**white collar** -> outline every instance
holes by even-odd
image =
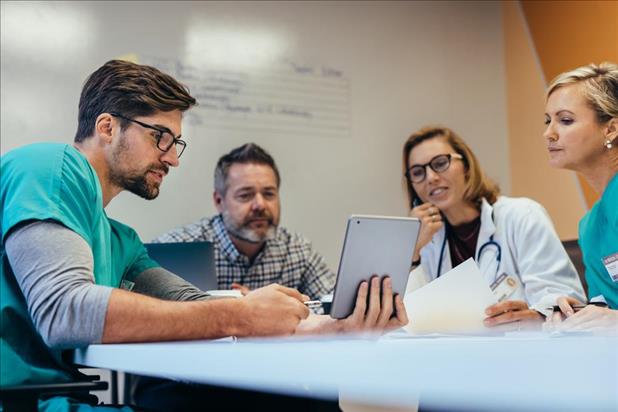
[[[481,210],[480,214],[481,218],[481,225],[478,238],[480,243],[479,244],[483,243],[496,233],[495,219],[495,215],[494,208],[485,198],[482,198]]]

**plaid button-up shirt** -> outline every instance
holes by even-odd
[[[286,229],[278,227],[274,239],[267,240],[263,249],[251,263],[248,257],[240,253],[233,244],[219,214],[211,218],[203,218],[196,222],[170,231],[156,238],[153,242],[182,242],[209,241],[214,243],[216,268],[219,289],[230,289],[232,283],[239,283],[253,290],[274,283],[297,289],[315,300],[334,291],[335,275],[328,268],[322,257],[313,250],[309,241],[297,234],[291,234]]]

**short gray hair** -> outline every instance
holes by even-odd
[[[230,151],[219,159],[215,168],[214,175],[214,187],[216,192],[223,196],[225,195],[227,188],[227,180],[229,169],[234,163],[243,164],[262,164],[271,167],[275,174],[277,187],[279,189],[281,181],[279,172],[274,160],[271,155],[255,143],[247,143]]]

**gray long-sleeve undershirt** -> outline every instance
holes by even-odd
[[[48,221],[38,221],[23,226],[10,233],[5,242],[5,248],[9,262],[28,305],[28,309],[36,328],[48,346],[55,348],[72,348],[101,342],[107,308],[112,288],[95,284],[93,273],[93,255],[86,241],[76,233],[60,224]],[[165,269],[159,267],[146,270],[137,276],[132,291],[166,300],[198,300],[209,299],[208,295]]]

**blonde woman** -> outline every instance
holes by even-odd
[[[582,175],[601,196],[579,223],[579,242],[583,254],[590,299],[596,302],[605,302],[609,307],[589,305],[576,313],[574,306],[583,303],[571,297],[562,297],[558,302],[562,312],[567,319],[561,323],[563,316],[557,312],[552,318],[553,327],[564,329],[588,330],[618,333],[618,91],[618,65],[611,63],[596,65],[590,64],[562,74],[553,80],[547,90],[545,120],[547,128],[544,134],[549,152],[550,164],[554,167],[576,171]]]
[[[485,325],[489,327],[507,323],[526,321],[540,325],[548,313],[547,307],[551,307],[559,296],[566,295],[574,299],[583,299],[584,292],[574,267],[567,255],[544,208],[531,199],[500,196],[498,187],[486,177],[470,147],[451,129],[444,127],[426,127],[412,134],[403,147],[403,164],[408,197],[412,215],[421,219],[422,226],[414,256],[414,263],[420,267],[412,271],[409,289],[420,286],[435,279],[469,258],[474,258],[488,284],[505,299],[486,309]]]

